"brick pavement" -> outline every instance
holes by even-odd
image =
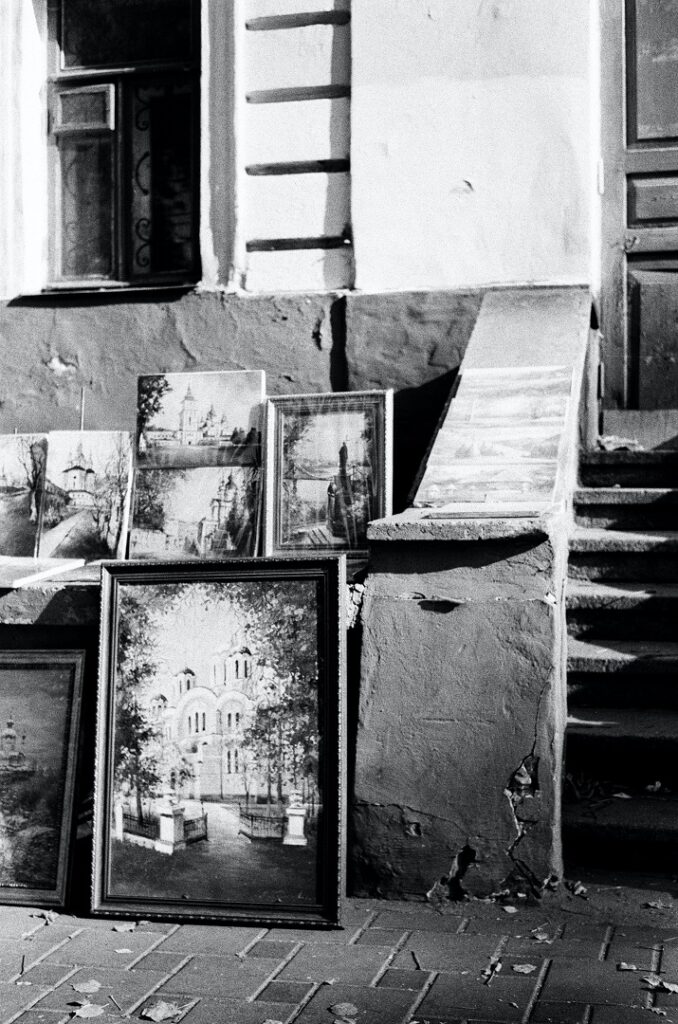
[[[321,932],[282,928],[181,925],[143,921],[132,931],[114,931],[115,921],[58,915],[51,921],[30,908],[0,907],[0,1024],[56,1024],[77,1019],[78,1001],[104,1008],[94,1019],[104,1024],[143,1020],[146,1012],[161,1001],[177,1009],[168,1019],[175,1024],[333,1024],[336,1020],[368,1024],[508,1024],[647,1024],[654,1019],[678,1024],[678,994],[644,982],[646,976],[678,984],[678,893],[594,885],[585,899],[562,892],[533,905],[515,900],[516,913],[508,913],[501,904],[472,901],[448,905],[440,912],[419,902],[348,901],[345,930]],[[622,963],[638,969],[619,969]]]

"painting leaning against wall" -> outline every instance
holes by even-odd
[[[95,811],[95,912],[157,914],[211,918],[277,920],[324,926],[336,923],[342,866],[342,648],[340,637],[342,560],[334,558],[302,563],[246,560],[229,562],[108,565],[103,572],[103,633],[97,745],[97,801]]]
[[[34,905],[63,906],[66,899],[72,836],[73,808],[84,656],[82,651],[4,650],[0,657],[0,902]]]

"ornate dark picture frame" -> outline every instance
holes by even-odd
[[[79,746],[79,729],[85,658],[84,650],[51,649],[0,650],[0,713],[2,720],[0,745],[0,903],[63,908],[66,902],[74,840],[74,803]]]
[[[267,403],[264,553],[268,555],[317,555],[323,552],[343,552],[353,561],[367,558],[367,522],[390,514],[392,497],[392,391],[375,390],[328,394],[283,396],[270,398]]]
[[[345,825],[344,558],[324,557],[311,560],[253,559],[203,563],[108,563],[102,568],[102,615],[98,698],[92,911],[101,914],[325,927],[338,926],[343,885]]]

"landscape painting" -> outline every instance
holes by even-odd
[[[135,474],[134,499],[129,551],[130,557],[183,558],[220,558],[226,556],[256,554],[260,469],[250,466],[233,466],[186,469],[138,469]]]
[[[77,651],[36,651],[0,651],[0,876],[0,901],[8,903],[63,905],[65,901],[72,828],[73,801],[84,653]]]
[[[100,681],[95,828],[95,908],[223,917],[253,916],[319,922],[335,918],[340,822],[339,784],[341,675],[339,646],[341,564],[336,560],[309,564],[224,562],[192,572],[184,563],[145,568],[129,563],[104,568],[104,635]]]
[[[391,392],[376,391],[272,398],[269,402],[267,435],[266,552],[334,550],[362,554],[366,550],[367,523],[390,513],[391,491],[391,456],[390,452]]]
[[[37,548],[44,483],[45,461],[48,441],[44,435],[36,434],[0,435],[0,556],[34,557]]]
[[[139,376],[138,384],[136,460],[138,466],[158,468],[180,468],[213,466],[258,465],[260,458],[262,404],[264,400],[265,378],[263,371],[229,371],[222,372],[174,373]]]
[[[114,431],[61,431],[50,433],[39,550],[40,557],[80,557],[88,561],[103,558],[123,557],[128,521],[131,478],[132,443],[129,433]]]

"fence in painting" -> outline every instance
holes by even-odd
[[[127,813],[123,813],[122,820],[124,832],[130,833],[132,835],[144,837],[150,839],[158,839],[160,832],[160,823],[157,817],[142,820],[133,815]]]
[[[184,839],[187,844],[208,838],[207,827],[207,814],[203,815],[193,819],[185,820],[183,824]]]
[[[250,839],[282,839],[284,832],[286,816],[247,813],[240,808],[240,831]]]

